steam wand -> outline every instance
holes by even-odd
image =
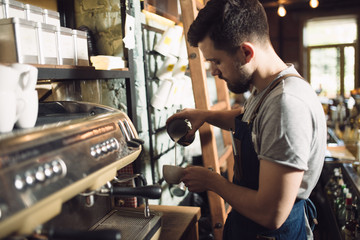
[[[145,200],[144,216],[147,218],[151,217],[150,216],[150,211],[149,206],[148,199],[160,199],[161,197],[162,190],[160,186],[155,185],[151,185],[147,186],[146,183],[147,185],[146,179],[139,174],[132,175],[140,178],[144,186],[140,187],[120,187],[114,186],[109,182],[98,190],[95,194],[102,196],[125,196],[129,197],[133,196],[138,197],[143,197]],[[120,179],[116,178],[114,182],[124,182],[125,180],[124,178]],[[133,176],[132,178],[128,178],[126,181],[133,179]]]

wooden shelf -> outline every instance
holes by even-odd
[[[150,206],[150,211],[155,211],[163,213],[162,220],[162,229],[158,240],[169,240],[167,239],[176,240],[199,240],[199,235],[198,222],[201,215],[201,211],[199,207],[179,206],[152,205],[151,205]],[[143,205],[138,208],[143,209]]]
[[[33,65],[38,68],[39,72],[38,73],[38,80],[45,80],[49,79],[54,80],[88,80],[103,79],[126,78],[131,78],[131,73],[128,68],[121,69],[115,70],[95,70],[95,68],[91,66],[69,66],[47,65]]]

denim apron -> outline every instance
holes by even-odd
[[[282,226],[278,229],[274,230],[270,230],[243,216],[233,209],[228,215],[224,228],[223,235],[223,240],[237,240],[241,239],[248,240],[254,239],[293,240],[302,240],[307,239],[304,212],[304,208],[305,200],[301,199],[297,199],[295,202],[290,214]],[[253,122],[259,109],[261,104],[270,91],[276,87],[280,81],[290,76],[294,76],[294,74],[289,74],[283,76],[275,81],[273,83],[268,89],[263,96],[256,107],[249,122],[242,122],[243,113],[235,118],[235,125],[236,127],[234,135],[234,174],[233,183],[242,186],[255,190],[258,190],[259,180],[259,160],[254,148],[251,136]],[[237,144],[240,148],[240,153],[237,157],[236,148]]]

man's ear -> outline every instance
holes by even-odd
[[[241,55],[243,56],[241,58],[243,62],[244,60],[243,64],[249,63],[253,58],[255,53],[254,51],[254,47],[251,43],[247,42],[243,42],[245,43],[242,43],[239,49]]]

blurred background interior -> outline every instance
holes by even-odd
[[[202,144],[198,135],[190,146],[175,145],[166,132],[166,119],[179,109],[195,106],[194,91],[191,80],[191,72],[197,70],[188,68],[186,47],[180,45],[161,53],[159,44],[170,29],[180,27],[180,38],[184,19],[181,10],[181,0],[26,0],[0,0],[0,17],[1,39],[8,26],[19,27],[14,21],[9,21],[13,16],[4,14],[6,6],[10,6],[14,14],[21,4],[29,9],[20,13],[26,19],[25,12],[48,10],[47,14],[55,19],[55,23],[45,22],[41,29],[48,30],[42,47],[50,47],[42,53],[50,54],[53,49],[47,44],[52,37],[59,36],[60,42],[52,63],[49,55],[42,58],[7,58],[5,49],[0,43],[0,63],[5,64],[16,62],[32,64],[39,69],[37,87],[39,102],[70,101],[99,104],[123,111],[128,115],[141,140],[142,150],[139,157],[122,170],[141,174],[148,184],[160,187],[162,192],[160,197],[148,200],[151,205],[184,206],[193,206],[201,208],[201,218],[198,212],[199,239],[219,239],[217,231],[223,224],[212,221],[207,194],[192,194],[180,186],[166,183],[162,175],[162,166],[166,164],[176,164],[184,167],[190,164],[203,165]],[[360,157],[360,60],[359,32],[360,26],[360,0],[260,0],[268,16],[271,40],[278,55],[287,63],[293,63],[302,76],[310,83],[322,103],[328,124],[328,151],[322,176],[317,187],[311,197],[319,209],[319,224],[315,229],[315,239],[344,239],[346,200],[346,193],[351,192],[353,197],[352,206],[358,216],[359,208],[360,186],[358,169]],[[128,204],[128,200],[114,201],[100,214],[89,213],[87,207],[82,207],[77,220],[82,228],[89,228],[112,206],[127,206],[138,207],[144,203],[141,197],[137,203]],[[217,81],[206,70],[207,101],[212,105],[216,105],[222,97],[217,90]],[[52,226],[66,222],[73,208],[71,204],[85,206],[84,199],[78,196],[70,205],[64,205],[63,214],[43,226]],[[220,129],[213,129],[219,156],[231,153]],[[227,92],[228,104],[231,108],[241,107],[250,93],[237,95]],[[230,177],[226,163],[219,165],[219,172],[226,177]],[[95,219],[90,223],[81,221],[81,214],[88,214]],[[356,222],[352,240],[357,233],[360,240],[360,223]],[[136,178],[130,181],[131,186],[142,185],[144,181]],[[16,32],[7,32],[14,41],[21,36]],[[194,0],[197,8],[202,8],[205,0]],[[65,43],[66,36],[71,36],[69,44]],[[2,204],[0,195],[0,225]],[[20,22],[20,26],[28,26],[26,22]],[[71,38],[79,39],[75,45]],[[35,23],[33,30],[40,29]],[[81,49],[75,54],[73,49]]]

